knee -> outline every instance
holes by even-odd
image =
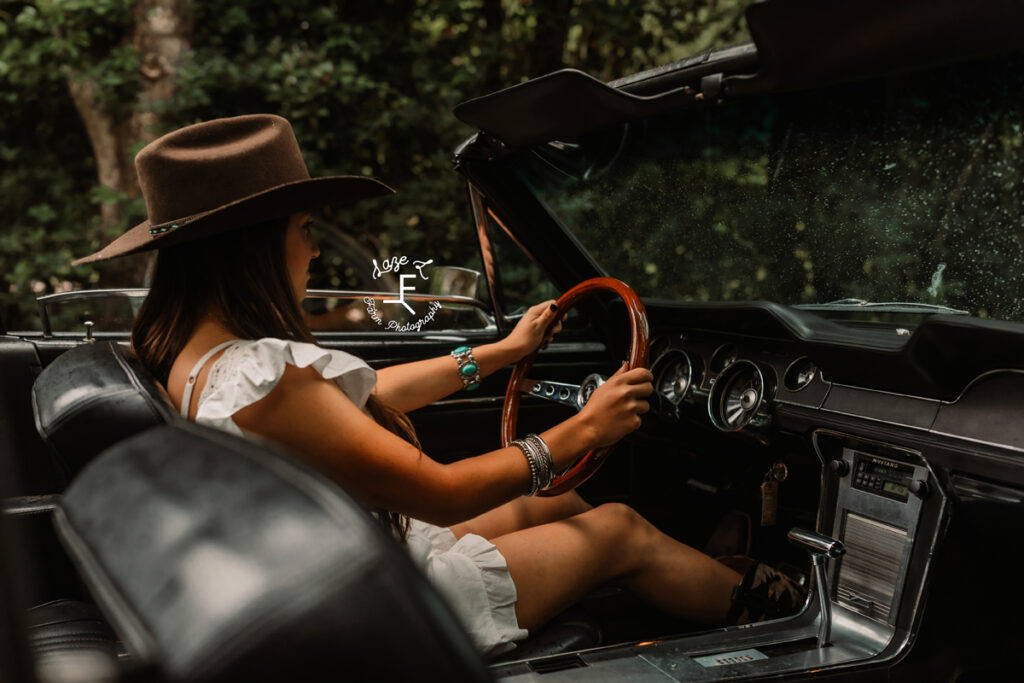
[[[629,506],[617,503],[605,503],[590,510],[579,517],[587,520],[595,545],[600,549],[602,570],[607,573],[603,580],[617,580],[632,574],[650,556],[655,543],[654,536],[654,527]]]
[[[593,522],[606,534],[621,539],[625,542],[634,541],[649,527],[649,523],[632,508],[627,505],[619,503],[604,503],[588,511],[584,515],[592,518]]]

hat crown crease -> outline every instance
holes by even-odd
[[[151,223],[157,225],[186,218],[216,209],[281,185],[310,178],[291,127],[282,118],[283,126],[271,116],[247,116],[199,124],[161,138],[140,152],[136,160],[141,186]]]

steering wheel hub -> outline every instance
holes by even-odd
[[[606,379],[604,376],[598,373],[594,373],[585,377],[581,384],[577,396],[577,405],[581,410],[589,400],[595,390],[600,386],[605,383]]]

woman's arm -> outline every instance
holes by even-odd
[[[504,448],[447,465],[438,463],[401,438],[380,426],[361,410],[332,382],[324,379],[313,369],[288,366],[281,380],[267,396],[235,414],[234,420],[241,428],[280,443],[301,456],[371,506],[379,507],[445,526],[469,519],[525,493],[531,477],[526,459],[517,447]],[[556,469],[565,469],[590,448],[613,443],[639,426],[639,415],[650,409],[643,397],[652,393],[651,375],[645,368],[626,371],[624,367],[596,391],[583,411],[541,434],[549,446]]]
[[[451,355],[392,366],[378,370],[378,380],[374,393],[385,403],[403,412],[407,412],[430,404],[463,388],[463,384],[457,373],[457,362]],[[486,377],[506,365],[517,362],[551,338],[544,339],[544,332],[555,314],[553,299],[533,306],[524,315],[506,338],[494,343],[474,347],[473,352],[481,377]],[[553,333],[561,330],[559,325]]]

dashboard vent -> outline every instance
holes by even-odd
[[[893,605],[893,601],[903,569],[901,562],[907,537],[906,530],[848,512],[845,519],[843,539],[846,551],[840,562],[837,586],[837,598],[838,602],[866,616],[888,622]]]

